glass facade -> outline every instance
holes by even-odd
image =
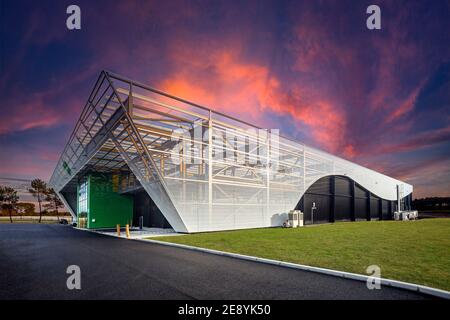
[[[89,214],[88,213],[88,183],[87,179],[83,179],[81,183],[79,184],[78,193],[78,214],[83,213]]]
[[[396,187],[402,184],[405,196],[412,192],[412,186],[374,171],[332,155],[280,136],[277,130],[264,130],[245,122],[159,91],[139,83],[106,72],[102,72],[50,181],[56,190],[65,191],[86,168],[99,172],[113,172],[128,170],[145,190],[174,229],[183,232],[192,232],[261,227],[279,225],[285,220],[288,211],[296,207],[306,190],[321,178],[331,175],[347,176],[377,196],[387,200],[397,200]],[[344,209],[348,202],[339,199]],[[339,212],[345,218],[346,212]]]

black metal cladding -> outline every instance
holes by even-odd
[[[367,191],[366,189],[362,187],[357,184],[356,183],[355,193],[355,197],[362,198],[366,199],[367,197]]]
[[[381,201],[382,205],[382,210],[381,208],[382,214],[382,220],[388,220],[391,216],[390,210],[389,207],[389,202],[391,201],[385,200],[384,199]]]
[[[342,176],[328,176],[320,179],[313,184],[306,192],[297,205],[297,209],[301,210],[304,214],[305,224],[331,222],[337,221],[386,220],[391,220],[395,207],[395,201],[385,200],[371,193],[348,177]],[[409,195],[405,200],[405,207],[408,208],[408,204],[413,196]],[[311,213],[314,202],[316,208],[312,217]]]
[[[77,213],[77,190],[75,189],[73,190],[61,191],[62,196],[66,199],[67,204],[73,212]]]
[[[355,219],[356,221],[367,220],[367,198],[355,198],[355,204],[356,202],[355,209]]]
[[[139,191],[134,193],[134,204],[133,223],[135,226],[139,225],[139,221],[140,217],[143,217],[143,227],[167,228],[171,228],[169,223],[151,198],[145,191]]]
[[[304,218],[305,224],[311,224],[311,220],[315,223],[324,223],[330,221],[331,201],[331,196],[327,195],[312,194],[304,196],[304,207],[310,210],[302,210],[304,213]],[[311,214],[311,209],[313,204],[314,201],[317,209],[313,211],[315,212],[313,218]]]
[[[381,199],[371,194],[370,201],[370,219],[373,220],[379,220],[380,214],[379,205],[379,201],[380,203]]]
[[[332,203],[332,192],[331,188],[332,182],[332,177],[330,176],[321,178],[308,189],[308,194],[304,195],[302,205],[303,203],[304,208],[309,208],[309,210],[302,210],[304,213],[304,220],[306,224],[317,223],[324,223],[330,221],[330,216]],[[312,210],[311,210],[314,201],[316,208],[314,211],[314,215],[311,214]]]
[[[352,220],[351,209],[352,211],[351,206],[352,199],[353,198],[349,197],[336,196],[335,199],[335,213],[334,220],[337,221],[350,221]]]
[[[352,183],[353,181],[347,178],[339,176],[334,176],[334,205],[335,203],[334,212],[334,220],[343,221],[352,221],[352,203],[353,199],[352,192]],[[333,180],[330,181],[333,183]]]
[[[405,197],[405,210],[412,210],[412,202],[413,202],[412,198],[412,194],[409,194],[409,195]]]

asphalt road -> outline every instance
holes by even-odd
[[[115,238],[77,230],[68,226],[56,225],[22,224],[0,224],[0,299],[423,299],[428,298],[415,292],[385,287],[380,290],[368,290],[363,282],[356,281],[281,267],[154,244]],[[81,290],[68,290],[66,284],[67,277],[66,270],[69,265],[78,265],[81,269]]]

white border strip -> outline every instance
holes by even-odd
[[[223,256],[269,264],[295,269],[313,272],[360,281],[366,282],[369,277],[364,275],[340,271],[329,269],[310,266],[269,259],[227,252],[216,250],[197,247],[182,244],[146,239],[130,239],[133,240],[147,242],[174,247],[186,249],[208,253]],[[450,292],[443,290],[415,284],[389,279],[380,278],[381,284],[385,286],[403,289],[422,293],[423,294],[434,296],[445,299],[450,300]]]

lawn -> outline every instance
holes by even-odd
[[[440,219],[436,218],[405,222],[395,221],[360,222],[327,224],[294,229],[270,228],[204,233],[167,237],[157,237],[158,240],[261,257],[302,264],[327,268],[356,273],[364,274],[368,265],[379,265],[382,277],[420,284],[450,291],[450,219]]]

